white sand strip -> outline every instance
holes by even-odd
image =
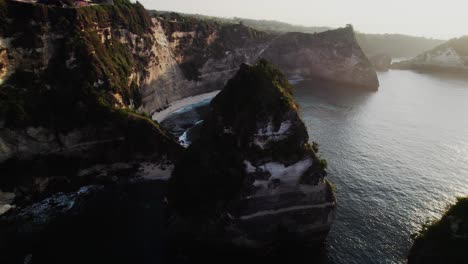
[[[161,122],[167,118],[167,117],[181,109],[187,106],[198,103],[204,100],[213,98],[221,91],[219,90],[212,92],[198,95],[189,97],[176,101],[172,102],[169,106],[169,107],[159,112],[155,112],[152,117],[152,119],[158,122]]]

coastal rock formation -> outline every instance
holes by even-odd
[[[161,13],[155,12],[155,16],[166,36],[159,35],[158,39],[162,40],[168,48],[167,53],[171,53],[185,79],[175,78],[170,78],[166,81],[172,88],[163,85],[159,86],[146,86],[143,93],[144,109],[150,112],[165,106],[164,102],[168,103],[188,96],[221,89],[238,69],[238,65],[242,63],[252,63],[261,58],[265,58],[279,65],[289,78],[321,78],[375,91],[379,85],[375,71],[356,41],[352,27],[315,34],[289,33],[267,33],[247,27],[242,24],[221,23],[211,19],[199,19],[191,16],[174,13]],[[169,65],[175,65],[172,60]]]
[[[441,219],[425,225],[416,237],[414,244],[410,252],[408,259],[408,264],[431,264],[454,263],[466,263],[468,259],[468,254],[466,250],[468,247],[468,198],[459,198],[457,203],[451,206]]]
[[[297,76],[306,79],[317,78],[345,84],[364,89],[377,90],[379,86],[377,76],[373,67],[361,49],[356,40],[354,31],[352,27],[348,27],[316,34],[292,33],[287,33],[276,38],[261,55],[263,57],[278,65],[288,76]]]
[[[94,5],[77,8],[62,8],[49,5],[16,1],[0,0],[0,164],[12,175],[31,174],[24,169],[33,168],[31,160],[49,174],[44,164],[79,164],[79,166],[65,166],[57,171],[57,175],[76,175],[81,170],[102,163],[107,164],[151,160],[161,163],[174,161],[181,149],[176,142],[155,123],[140,114],[162,109],[175,100],[210,91],[221,89],[235,73],[241,63],[254,61],[263,56],[272,58],[291,75],[302,74],[305,79],[313,76],[375,88],[375,80],[365,74],[375,75],[371,68],[365,69],[367,60],[355,42],[352,28],[330,31],[315,35],[304,34],[297,38],[300,49],[290,49],[289,34],[283,35],[270,34],[249,28],[241,24],[228,24],[191,18],[176,14],[156,14],[152,18],[140,3],[132,4],[126,0],[116,0],[113,5]],[[9,190],[20,181],[2,178],[1,184],[8,184]],[[296,65],[292,65],[290,59],[302,55],[307,59]],[[280,48],[284,56],[274,56]]]
[[[370,57],[369,59],[372,64],[377,71],[388,71],[391,67],[392,62],[392,58],[388,55],[384,54],[381,54]]]
[[[182,98],[222,88],[244,62],[254,61],[266,51],[277,36],[254,30],[240,24],[223,25],[213,22],[189,21],[149,15],[142,5],[125,0],[115,0],[113,5],[94,5],[70,8],[32,2],[0,0],[0,225],[0,231],[17,228],[0,242],[0,248],[45,251],[37,237],[56,229],[55,223],[77,223],[81,213],[91,208],[95,214],[102,208],[130,198],[107,199],[96,208],[87,196],[130,185],[143,179],[167,179],[184,150],[172,137],[146,115]],[[237,77],[213,104],[216,112],[206,124],[206,137],[199,142],[208,142],[209,148],[223,154],[215,159],[206,150],[200,158],[214,163],[201,163],[210,173],[210,177],[224,171],[228,181],[221,183],[220,189],[227,188],[226,192],[215,191],[214,201],[222,201],[223,213],[240,233],[236,235],[229,231],[230,238],[236,237],[243,242],[243,234],[259,245],[273,240],[279,234],[272,228],[280,228],[280,235],[293,234],[310,240],[322,241],[329,229],[334,215],[334,197],[330,186],[324,179],[326,162],[318,159],[313,147],[308,144],[308,136],[291,96],[291,87],[280,73],[264,61],[256,66],[243,66]],[[235,101],[225,99],[245,84],[253,89],[254,97],[250,101],[247,89],[240,89]],[[257,230],[249,230],[256,224],[270,221],[275,224]],[[84,193],[82,187],[99,184],[99,190]],[[176,209],[184,198],[170,194]],[[29,252],[25,253],[18,263],[30,263]],[[213,212],[211,202],[200,212]],[[196,150],[196,143],[186,156],[188,160]],[[213,142],[221,143],[228,152],[216,147]],[[233,110],[240,110],[240,117],[232,116]],[[258,109],[258,114],[252,118],[250,114]],[[15,236],[22,229],[25,235]],[[355,67],[349,63],[348,72]],[[176,176],[182,173],[180,165]],[[112,214],[118,215],[118,207]],[[28,222],[32,218],[38,221]]]
[[[426,71],[440,72],[459,73],[465,75],[468,73],[468,37],[462,37],[457,39],[453,39],[429,51],[425,52],[410,60],[392,64],[392,68],[403,69],[410,69]]]
[[[2,82],[0,88],[0,192],[13,193],[15,200],[2,204],[2,208],[11,208],[14,204],[29,203],[60,191],[70,190],[85,184],[102,183],[114,183],[128,180],[146,168],[148,161],[159,167],[170,168],[182,149],[175,140],[150,119],[133,111],[142,103],[139,85],[146,79],[145,68],[148,56],[147,49],[151,49],[152,21],[143,6],[119,0],[114,6],[92,6],[78,9],[60,8],[44,5],[0,0],[0,58]],[[108,168],[111,172],[118,170],[123,173],[107,174]]]
[[[153,19],[154,24],[153,29],[156,41],[154,53],[158,59],[153,63],[154,67],[146,69],[150,76],[142,87],[143,103],[143,110],[149,113],[165,107],[171,102],[191,96],[221,89],[237,70],[241,63],[255,60],[270,38],[266,33],[260,32],[241,25],[221,25],[215,22],[194,20],[190,20],[174,13],[163,16],[158,16]]]
[[[187,227],[185,236],[174,239],[199,238],[205,242],[213,242],[219,240],[244,246],[263,246],[271,244],[285,236],[292,237],[306,243],[321,243],[325,238],[333,221],[335,212],[335,200],[331,185],[324,179],[326,162],[318,158],[314,147],[310,145],[306,127],[298,115],[297,106],[292,97],[293,88],[278,69],[263,60],[252,66],[243,64],[237,74],[229,81],[227,85],[211,102],[209,113],[201,129],[201,137],[189,147],[184,157],[177,163],[170,183],[169,196],[169,204],[175,209],[181,220],[174,223],[172,228],[180,232],[181,221]]]

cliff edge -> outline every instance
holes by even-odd
[[[316,78],[339,83],[366,90],[377,90],[379,86],[379,82],[374,68],[360,47],[356,39],[354,31],[350,25],[344,28],[332,30],[316,34],[294,33],[287,33],[276,38],[260,56],[269,60],[277,65],[290,77],[294,76],[306,79],[312,79]]]

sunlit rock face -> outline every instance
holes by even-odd
[[[241,63],[255,61],[260,53],[267,45],[272,36],[263,32],[252,29],[242,25],[226,25],[213,21],[207,21],[190,18],[174,13],[153,16],[153,35],[155,40],[152,50],[154,55],[147,67],[148,78],[146,79],[142,88],[143,110],[150,113],[163,108],[174,101],[195,95],[221,89],[236,72]]]
[[[229,239],[245,245],[254,245],[259,246],[271,243],[283,235],[287,234],[307,242],[322,242],[329,230],[334,217],[335,199],[331,187],[324,179],[326,173],[321,162],[309,144],[307,131],[297,112],[297,106],[292,98],[292,87],[280,71],[266,61],[261,61],[254,66],[242,65],[238,73],[214,99],[210,106],[210,112],[204,122],[200,138],[190,146],[186,155],[176,166],[170,186],[169,202],[179,213],[188,219],[195,217],[220,219],[220,215],[227,215],[229,219],[228,233],[232,231]],[[209,239],[209,235],[203,232],[204,237]],[[202,232],[201,229],[190,232]]]
[[[52,6],[15,1],[0,1],[0,192],[15,193],[15,199],[11,205],[24,201],[32,201],[39,197],[97,182],[113,183],[128,180],[136,164],[148,162],[158,165],[175,160],[181,147],[155,123],[129,109],[137,110],[141,105],[140,86],[149,78],[147,72],[150,62],[155,60],[152,51],[154,45],[152,20],[142,5],[121,0],[113,6],[92,6],[81,8],[58,8]],[[95,173],[83,175],[82,171],[98,166],[111,167],[116,164],[125,164],[127,173],[106,176],[105,169]],[[0,203],[3,208],[11,203]]]
[[[429,51],[423,53],[412,59],[392,64],[392,68],[403,69],[410,69],[432,71],[459,73],[466,75],[468,72],[468,37],[461,37],[463,38],[453,39]]]
[[[240,24],[222,24],[215,21],[199,19],[174,13],[156,14],[154,19],[154,34],[156,41],[153,49],[157,55],[152,67],[147,68],[150,77],[143,87],[143,109],[148,113],[164,107],[169,103],[182,98],[219,89],[225,86],[226,82],[235,75],[241,63],[253,63],[260,58],[265,58],[278,65],[283,72],[290,78],[298,77],[304,79],[319,78],[335,82],[346,84],[352,88],[359,88],[371,90],[376,90],[379,85],[375,71],[355,39],[354,32],[351,27],[329,31],[317,34],[289,33],[283,34],[262,32]]]
[[[2,83],[7,73],[8,62],[7,58],[7,54],[6,49],[2,49],[1,45],[0,47],[0,84]]]
[[[372,65],[360,47],[356,40],[354,31],[352,27],[348,27],[316,34],[294,33],[287,33],[274,40],[261,56],[276,64],[289,76],[300,76],[306,79],[317,78],[345,84],[355,87],[370,90],[377,90],[379,86],[378,78]]]

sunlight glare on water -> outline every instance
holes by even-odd
[[[381,86],[377,93],[346,93],[324,89],[321,84],[301,83],[296,90],[295,99],[299,103],[302,117],[308,128],[311,139],[320,144],[320,154],[329,161],[329,177],[337,187],[338,210],[337,219],[328,239],[329,257],[331,263],[404,263],[411,244],[411,235],[417,231],[423,222],[440,216],[448,204],[454,201],[457,196],[468,195],[468,108],[468,81],[446,77],[427,75],[409,71],[391,71],[378,74]]]

